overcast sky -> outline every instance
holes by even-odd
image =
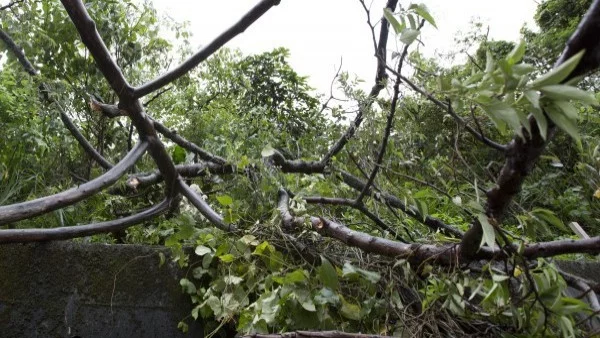
[[[280,4],[268,12],[244,33],[230,42],[227,46],[240,49],[245,53],[258,53],[282,46],[291,50],[290,63],[299,74],[309,76],[309,83],[321,93],[328,92],[330,82],[343,57],[343,69],[364,79],[369,86],[374,76],[374,59],[370,33],[366,24],[366,15],[358,0],[282,0]],[[437,22],[438,30],[431,28],[425,29],[422,36],[425,45],[423,52],[431,57],[437,52],[449,52],[455,46],[454,37],[459,31],[469,31],[471,21],[475,17],[489,27],[489,38],[518,41],[520,28],[526,23],[533,28],[533,16],[537,5],[534,0],[423,0]],[[221,32],[235,22],[259,0],[153,0],[160,14],[168,15],[178,21],[189,21],[193,37],[192,42],[196,47],[206,44]],[[373,0],[372,12],[376,21],[380,18],[385,0]],[[400,4],[407,8],[409,2],[400,0]]]

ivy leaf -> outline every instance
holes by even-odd
[[[323,256],[321,256],[321,264],[318,268],[318,274],[319,278],[323,285],[335,291],[339,286],[339,282],[336,270],[328,260]]]
[[[195,286],[191,281],[186,278],[182,278],[180,281],[180,285],[181,285],[184,292],[188,294],[196,294],[197,290]]]
[[[479,214],[478,219],[482,227],[483,233],[482,244],[481,242],[480,248],[484,243],[486,244],[491,248],[493,248],[495,244],[495,236],[496,236],[494,227],[489,223],[489,221],[488,217],[484,214]]]
[[[195,248],[195,254],[199,256],[203,256],[208,253],[212,252],[212,249],[202,245],[200,245]]]
[[[233,202],[233,198],[228,195],[220,195],[216,197],[217,201],[223,206],[228,206],[232,204]]]
[[[361,319],[360,312],[360,307],[358,304],[354,304],[346,301],[343,297],[340,297],[342,302],[342,305],[340,310],[340,314],[344,317],[352,320],[356,320],[357,321]]]
[[[179,164],[185,161],[186,157],[186,150],[180,146],[178,145],[177,145],[173,148],[172,155],[173,161],[175,164]]]

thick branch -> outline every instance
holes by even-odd
[[[210,207],[207,202],[187,185],[180,176],[178,179],[179,188],[181,192],[188,200],[191,203],[199,210],[202,215],[206,218],[214,225],[222,230],[227,231],[227,232],[236,230],[236,226],[232,224],[226,224],[221,216]]]
[[[186,139],[179,135],[176,131],[172,131],[162,124],[156,120],[152,119],[155,129],[160,133],[171,140],[175,143],[182,147],[192,152],[197,154],[203,160],[213,162],[219,164],[224,165],[228,162],[225,159],[216,155],[212,154],[196,145],[196,144]]]
[[[325,236],[337,239],[350,246],[357,247],[366,252],[393,257],[400,257],[407,258],[418,265],[427,261],[440,265],[455,265],[459,263],[466,263],[472,260],[459,254],[459,245],[455,244],[436,245],[426,244],[408,244],[373,236],[360,232],[352,230],[341,224],[323,218],[311,217],[312,226],[316,231]],[[600,236],[591,239],[575,240],[562,240],[538,243],[526,246],[523,253],[525,259],[532,259],[557,256],[562,254],[579,253],[600,254]],[[507,258],[506,251],[484,247],[474,254],[472,259],[495,260],[501,260]],[[515,245],[514,250],[518,250]]]
[[[29,61],[26,57],[24,53],[22,48],[16,44],[12,38],[5,32],[0,29],[0,38],[5,44],[8,49],[13,53],[24,68],[26,72],[32,75],[37,75],[37,71]]]
[[[520,192],[523,182],[533,168],[536,162],[548,143],[556,133],[556,126],[548,119],[548,134],[545,140],[542,136],[534,117],[530,116],[529,120],[531,128],[531,134],[522,128],[526,139],[516,136],[507,147],[505,163],[499,175],[495,186],[486,193],[487,197],[486,215],[494,219],[501,220],[507,207],[516,194]],[[569,41],[562,55],[556,63],[555,68],[582,49],[586,50],[585,54],[577,67],[563,82],[568,81],[574,77],[588,72],[597,69],[600,64],[600,38],[597,33],[600,28],[600,0],[595,0]],[[475,221],[464,236],[461,247],[461,254],[468,257],[473,255],[478,249],[483,232],[480,223]]]
[[[117,64],[111,55],[99,34],[96,28],[96,24],[89,15],[82,0],[61,0],[62,3],[80,35],[83,42],[93,56],[100,70],[108,81],[111,87],[120,97],[126,93],[131,93],[133,89],[126,80]]]
[[[229,165],[225,166],[220,165],[210,162],[202,162],[193,164],[177,165],[175,167],[180,176],[188,178],[203,176],[208,173],[213,174],[231,174],[235,172],[235,168]],[[162,182],[164,179],[160,171],[155,171],[151,173],[134,175],[129,177],[126,183],[127,186],[132,189],[143,188]]]
[[[373,195],[378,200],[394,208],[401,210],[407,215],[429,227],[431,229],[435,231],[439,230],[445,233],[460,238],[464,234],[459,230],[450,225],[448,225],[438,219],[428,216],[423,217],[415,208],[407,206],[397,197],[385,192],[377,193],[375,195],[370,187],[366,194]],[[365,188],[366,184],[358,178],[347,172],[343,171],[341,173],[342,181],[351,187],[358,191],[362,191]]]
[[[136,145],[118,164],[104,174],[90,181],[75,188],[70,189],[57,194],[25,202],[4,206],[0,206],[0,225],[17,221],[24,219],[33,217],[71,205],[99,192],[103,189],[113,184],[128,170],[132,167],[135,163],[145,152],[148,146],[147,142],[141,142]]]
[[[374,214],[368,210],[364,204],[352,199],[340,198],[314,197],[304,197],[305,201],[310,204],[324,204],[331,205],[346,206],[351,207],[359,211],[372,220],[382,231],[386,231],[390,233],[398,240],[402,242],[408,243],[409,242],[399,236],[396,231],[384,222],[378,217]]]
[[[60,115],[61,119],[66,127],[71,133],[78,142],[89,156],[93,158],[99,165],[106,169],[110,169],[114,166],[100,154],[89,142],[77,128],[65,112],[61,108]]]
[[[268,158],[276,165],[280,167],[283,172],[288,173],[304,173],[308,174],[319,173],[324,173],[326,165],[323,161],[313,161],[293,160],[289,160],[285,158],[283,154],[276,150],[274,150],[274,153]]]
[[[256,333],[243,336],[241,338],[383,338],[388,336],[385,336],[370,334],[350,333],[338,331],[293,331],[295,332],[290,332],[278,334],[260,334]]]
[[[129,227],[143,222],[149,220],[166,212],[169,208],[171,201],[166,199],[160,203],[139,213],[119,219],[103,222],[84,225],[43,229],[16,229],[0,230],[0,244],[6,243],[25,242],[32,242],[56,240],[63,240],[123,230]]]
[[[283,189],[279,189],[278,196],[278,209],[281,215],[282,219],[282,223],[284,227],[289,230],[296,229],[302,226],[304,222],[304,218],[300,217],[294,217],[289,210],[289,194]]]
[[[259,18],[274,6],[278,5],[281,0],[263,0],[248,12],[236,23],[220,35],[214,40],[195,54],[174,69],[147,83],[135,89],[134,94],[134,98],[140,98],[174,81],[184,75],[205,60],[233,38],[242,33]]]

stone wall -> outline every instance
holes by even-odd
[[[189,296],[182,294],[179,282],[182,271],[168,262],[159,268],[159,252],[168,253],[164,248],[135,245],[80,244],[71,242],[0,245],[0,337],[158,337],[202,337],[202,330],[199,323],[195,323],[189,318],[185,321],[191,326],[187,335],[177,329],[178,322],[189,315],[191,304]]]

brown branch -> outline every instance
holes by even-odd
[[[388,336],[370,334],[350,333],[338,331],[293,331],[295,332],[290,332],[278,334],[260,334],[256,333],[242,336],[241,338],[383,338]]]
[[[289,160],[280,152],[274,149],[274,154],[267,158],[275,165],[281,167],[281,170],[286,173],[304,173],[308,174],[319,173],[324,173],[326,166],[323,161],[315,161],[293,160]]]
[[[334,238],[350,246],[359,248],[367,253],[371,253],[394,257],[401,257],[406,258],[417,266],[427,261],[432,261],[438,264],[445,265],[457,265],[459,257],[456,245],[447,245],[439,246],[424,244],[408,244],[373,236],[357,231],[352,230],[341,224],[323,218],[311,217],[311,222],[314,230],[324,236]]]
[[[62,3],[72,21],[80,34],[82,41],[86,46],[94,58],[100,70],[109,83],[111,87],[120,97],[125,94],[130,94],[134,91],[123,75],[114,58],[112,58],[110,53],[96,29],[96,24],[89,15],[82,0],[61,0]]]
[[[171,200],[166,199],[156,205],[139,213],[119,219],[85,225],[62,227],[43,229],[14,229],[0,230],[0,244],[7,243],[19,243],[69,239],[123,230],[127,228],[158,216],[166,212],[169,208],[171,204]]]
[[[459,230],[450,225],[446,224],[440,220],[430,216],[423,217],[415,208],[407,206],[397,197],[385,192],[373,193],[371,188],[369,188],[368,194],[374,196],[377,200],[402,211],[407,215],[427,226],[431,229],[435,231],[439,230],[445,233],[460,238],[464,234]],[[357,191],[362,191],[366,185],[365,183],[358,178],[347,172],[341,171],[341,177],[342,181]]]
[[[26,57],[24,53],[22,48],[16,44],[12,38],[5,32],[0,29],[0,38],[5,44],[8,49],[14,54],[25,70],[25,71],[31,75],[37,75],[37,71]]]
[[[389,23],[385,17],[382,17],[378,44],[374,44],[377,63],[375,82],[365,102],[361,103],[359,109],[355,118],[346,131],[329,150],[321,161],[323,165],[328,164],[331,159],[339,153],[353,136],[363,121],[365,114],[384,87],[387,79],[387,74],[385,70],[387,54],[387,45],[389,33]],[[388,0],[386,6],[389,10],[394,11],[399,0]],[[370,20],[369,25],[373,30]]]
[[[222,174],[230,174],[235,173],[235,168],[230,165],[220,165],[210,162],[200,162],[200,163],[177,165],[175,167],[180,176],[187,178],[192,178],[206,175],[207,173],[219,175]],[[135,189],[144,188],[161,182],[165,179],[159,171],[155,171],[150,173],[143,173],[130,176],[126,182],[126,186],[131,189]]]
[[[530,115],[529,122],[531,129],[530,133],[523,128],[524,139],[516,135],[506,149],[506,159],[503,167],[497,179],[496,186],[486,192],[487,197],[486,212],[487,216],[496,220],[500,221],[504,215],[506,209],[514,197],[520,192],[523,182],[529,174],[548,143],[554,136],[556,132],[556,127],[549,118],[548,134],[545,140],[541,134],[535,118]],[[600,37],[596,34],[600,26],[600,0],[595,0],[575,32],[569,40],[563,53],[555,65],[556,67],[581,50],[586,51],[582,59],[576,68],[563,82],[566,82],[575,77],[596,69],[600,64]],[[463,238],[461,249],[461,254],[467,257],[474,255],[479,246],[483,232],[480,223],[475,220]]]
[[[304,222],[304,217],[297,217],[293,216],[289,210],[289,194],[283,189],[279,189],[278,196],[278,205],[277,207],[279,211],[282,218],[282,223],[283,227],[287,230],[292,230],[301,227]]]
[[[226,224],[221,216],[210,207],[206,201],[189,187],[180,176],[177,181],[181,192],[188,200],[193,205],[199,210],[202,215],[206,218],[214,225],[224,231],[229,232],[237,230],[236,226],[233,224]]]
[[[424,96],[430,101],[445,111],[454,118],[457,123],[462,126],[478,140],[492,148],[503,152],[506,151],[507,146],[498,143],[490,139],[489,139],[469,125],[466,121],[455,112],[451,105],[443,102],[434,97],[431,93],[427,92],[425,89],[421,88],[414,83],[409,79],[397,72],[393,68],[386,66],[387,69],[392,72],[397,76],[401,78],[403,82],[407,84],[413,90]]]
[[[393,93],[389,111],[387,118],[386,125],[378,154],[372,171],[368,178],[364,188],[361,190],[359,195],[356,199],[357,203],[360,203],[373,183],[382,163],[387,146],[390,133],[393,126],[393,121],[399,97],[400,77],[397,76],[393,88]],[[398,64],[397,73],[400,74],[403,66],[404,60],[407,55],[409,45],[407,43],[404,48]],[[425,20],[422,20],[418,29],[421,29],[424,24]]]
[[[152,121],[156,130],[157,131],[177,144],[182,147],[192,152],[197,154],[203,160],[213,162],[217,164],[223,165],[227,165],[227,161],[223,158],[216,155],[212,154],[196,145],[196,144],[188,140],[181,136],[175,131],[171,130],[156,120],[152,119]]]
[[[246,30],[251,25],[271,8],[279,4],[280,0],[263,0],[243,16],[240,20],[195,54],[174,69],[149,82],[144,84],[139,87],[135,88],[133,95],[136,99],[142,97],[156,90],[161,88],[186,74],[192,69],[208,58],[229,41]]]
[[[148,142],[141,142],[136,145],[122,160],[111,169],[104,174],[86,183],[74,188],[61,192],[57,194],[25,202],[4,206],[0,206],[0,225],[17,221],[28,218],[34,217],[78,202],[92,195],[113,184],[128,170],[132,167],[135,163],[145,152],[148,147]]]
[[[337,239],[350,246],[356,247],[366,252],[393,257],[403,257],[418,265],[425,262],[429,262],[440,265],[447,265],[454,266],[458,263],[470,263],[471,258],[466,258],[459,254],[460,244],[433,245],[429,244],[408,244],[373,236],[357,231],[352,230],[341,224],[320,217],[311,217],[311,222],[314,229],[322,235]],[[591,239],[575,240],[562,240],[538,243],[527,245],[524,249],[522,257],[529,260],[547,257],[552,257],[564,254],[577,253],[583,253],[596,254],[600,253],[600,236]],[[474,255],[472,259],[493,260],[502,260],[508,258],[505,250],[483,247]],[[517,247],[513,245],[512,249],[516,251]]]
[[[114,165],[111,163],[102,156],[80,132],[72,121],[59,105],[60,113],[60,117],[64,124],[66,128],[70,131],[73,136],[88,155],[94,159],[99,165],[105,169],[111,169]]]
[[[383,231],[387,231],[390,233],[398,240],[405,243],[409,242],[399,236],[397,232],[387,224],[374,214],[368,210],[364,204],[352,199],[341,198],[315,197],[309,196],[303,198],[307,203],[312,204],[336,205],[341,206],[347,206],[355,209],[359,211],[369,218]]]

